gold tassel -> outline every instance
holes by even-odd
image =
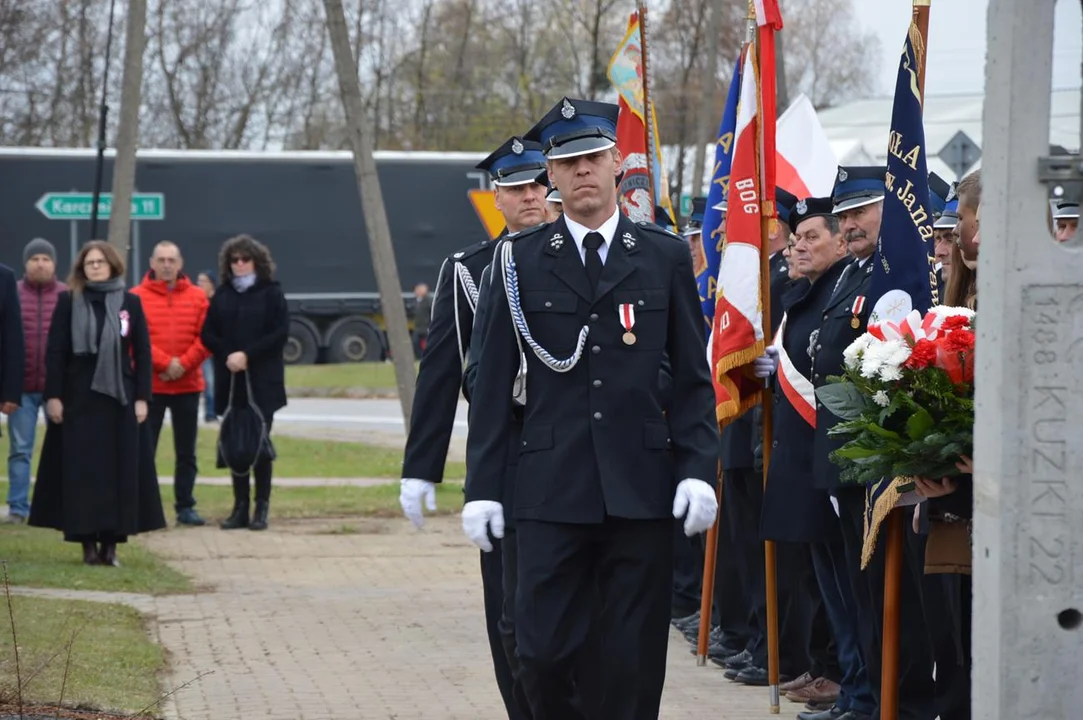
[[[866,489],[865,530],[861,564],[861,570],[866,569],[875,552],[880,526],[892,511],[903,493],[899,491],[899,487],[913,482],[913,478],[905,477],[896,477],[891,481],[891,485],[879,496],[871,514],[871,529],[869,519],[869,504],[871,488]]]

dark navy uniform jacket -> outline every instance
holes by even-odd
[[[714,415],[714,394],[706,358],[703,320],[687,247],[678,237],[652,225],[638,225],[622,215],[611,243],[597,290],[591,290],[583,260],[563,218],[519,235],[513,245],[523,316],[535,341],[557,359],[572,356],[582,327],[590,328],[582,358],[569,372],[555,372],[522,340],[527,360],[526,401],[512,514],[515,518],[570,523],[601,523],[607,516],[635,519],[671,519],[675,486],[682,479],[695,478],[714,484],[719,440]],[[466,500],[502,500],[509,424],[505,410],[521,360],[498,257],[486,306],[485,336],[474,386],[467,451]],[[618,308],[629,303],[635,310],[635,344],[624,344]],[[669,408],[658,378],[666,354],[672,366],[672,402]]]
[[[762,425],[754,421],[754,411],[750,410],[727,426],[722,433],[722,470],[746,469],[754,468],[754,448],[761,439],[756,437],[757,432],[762,433]],[[766,343],[770,345],[782,319],[783,313],[782,297],[785,289],[789,287],[788,263],[780,251],[770,258],[769,264],[770,276],[770,292],[772,337],[766,338]]]
[[[844,352],[849,345],[865,332],[872,304],[866,301],[856,316],[853,310],[855,300],[867,294],[873,268],[873,258],[869,258],[862,268],[856,260],[851,261],[838,289],[822,311],[820,329],[812,374],[808,377],[816,388],[826,384],[828,377],[842,375]],[[830,454],[845,443],[845,438],[827,436],[828,431],[842,420],[817,401],[817,421],[813,470],[817,487],[834,492],[839,488],[840,467],[830,459]],[[855,316],[858,320],[856,329],[853,321]]]
[[[474,315],[472,307],[474,300],[467,291],[468,285],[456,269],[456,264],[463,265],[476,289],[482,272],[492,259],[495,242],[487,240],[470,246],[449,256],[442,265],[432,306],[432,316],[426,348],[421,359],[416,385],[411,424],[405,448],[402,477],[419,479],[440,483],[442,479],[455,417],[463,371],[463,357],[470,347]]]
[[[797,411],[781,388],[776,386],[774,400],[772,452],[761,520],[761,533],[765,540],[797,542],[826,542],[838,538],[838,520],[832,508],[828,493],[816,487],[813,468],[815,430]],[[783,299],[787,320],[781,344],[797,371],[811,380],[813,361],[810,353],[815,352],[816,334],[820,327],[821,318],[838,278],[847,264],[846,260],[839,260],[814,283],[804,279],[795,282]]]

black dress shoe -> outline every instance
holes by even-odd
[[[798,713],[797,720],[839,720],[848,713],[832,705],[829,709],[821,711],[809,711]],[[867,720],[869,716],[861,716]]]
[[[710,645],[707,653],[709,657],[717,658],[721,660],[739,654],[743,652],[743,648],[719,643]]]
[[[99,564],[119,568],[120,564],[117,558],[116,551],[116,543],[102,543],[99,549]]]
[[[740,673],[742,669],[733,668],[735,669],[726,669],[724,673],[724,677],[729,680],[735,680]]]
[[[719,659],[714,657],[709,658],[711,661],[727,670],[734,670],[739,671],[751,664],[753,659],[751,654],[746,649],[737,654],[729,657]]]
[[[873,720],[871,715],[854,710],[850,710],[838,717],[836,720]]]
[[[676,629],[681,630],[686,626],[692,623],[698,623],[699,617],[699,612],[697,611],[690,614],[683,616],[671,619],[671,623]]]
[[[751,686],[768,686],[768,670],[765,668],[761,668],[750,665],[740,671],[734,680],[739,683]],[[792,678],[780,674],[779,679],[779,683],[787,682]]]

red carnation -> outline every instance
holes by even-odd
[[[910,358],[904,363],[904,367],[921,370],[929,367],[935,360],[937,356],[937,344],[927,339],[921,339],[913,346]]]
[[[945,349],[950,352],[961,353],[969,353],[974,351],[975,345],[975,333],[968,330],[958,329],[949,333],[943,341]]]
[[[964,316],[960,316],[956,315],[947,317],[940,327],[942,332],[947,333],[962,329],[969,329],[970,321]]]

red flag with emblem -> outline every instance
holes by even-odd
[[[760,278],[761,228],[761,187],[757,165],[757,118],[759,110],[754,52],[746,52],[743,66],[726,216],[726,241],[719,270],[716,311],[713,319],[711,354],[716,394],[716,408],[719,425],[724,426],[758,403],[762,395],[762,382],[753,376],[750,365],[765,349],[763,330]]]

